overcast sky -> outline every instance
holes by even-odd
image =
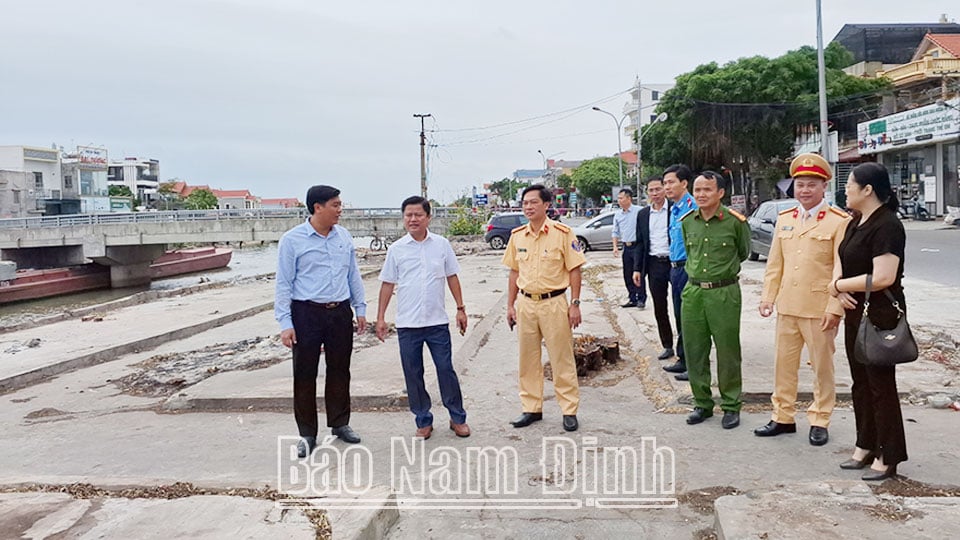
[[[111,160],[133,155],[160,159],[162,180],[174,178],[224,189],[249,189],[259,197],[303,197],[310,184],[328,183],[342,188],[344,201],[355,206],[395,206],[405,197],[419,192],[419,124],[413,113],[433,113],[429,166],[430,195],[446,203],[477,185],[511,175],[516,168],[541,168],[539,150],[558,159],[583,159],[616,153],[617,135],[612,118],[588,109],[594,103],[620,115],[637,74],[646,83],[664,83],[702,63],[756,55],[774,56],[816,41],[815,1],[634,1],[467,1],[160,0],[0,1],[0,144],[73,147],[90,144],[108,147]],[[865,2],[824,0],[824,36],[828,42],[845,23],[934,22],[956,2],[884,0]],[[493,129],[468,129],[505,124]]]

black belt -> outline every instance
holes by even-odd
[[[688,278],[688,282],[695,286],[705,289],[711,289],[720,288],[732,285],[738,283],[738,278],[715,281],[704,281],[692,278]]]
[[[671,267],[674,268],[684,268],[685,266],[685,260],[681,261],[670,262]]]
[[[631,247],[635,245],[637,243],[635,242],[623,242],[623,244],[627,247]]]
[[[316,302],[308,300],[304,300],[303,302],[313,306],[324,308],[330,310],[335,309],[347,304],[349,300],[347,300],[336,302],[330,302],[324,303]],[[294,301],[299,301],[298,299]]]
[[[565,293],[566,289],[562,289],[556,290],[546,293],[538,294],[532,294],[525,291],[521,289],[520,292],[525,296],[534,300],[542,300],[554,297],[561,295]]]
[[[668,255],[662,255],[664,256],[656,255],[649,255],[650,260],[651,260],[663,263],[670,263],[670,260]]]

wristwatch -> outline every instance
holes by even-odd
[[[580,299],[573,299],[571,302],[572,305],[576,306],[580,306],[581,302]]]
[[[465,305],[459,305],[461,306],[457,306],[457,310],[460,311],[465,311]]]

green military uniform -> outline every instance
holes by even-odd
[[[705,221],[698,210],[691,210],[680,219],[687,255],[686,267],[688,282],[682,292],[681,316],[688,377],[696,406],[712,412],[714,405],[711,387],[710,356],[712,338],[717,350],[717,370],[722,410],[738,412],[742,405],[741,347],[740,340],[741,293],[738,281],[740,263],[748,257],[750,250],[750,230],[745,217],[721,205],[715,216]]]

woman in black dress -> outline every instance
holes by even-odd
[[[855,212],[838,252],[839,263],[835,265],[831,294],[839,299],[845,310],[845,347],[853,380],[852,393],[857,431],[856,447],[851,459],[839,465],[844,469],[861,469],[870,464],[870,470],[861,478],[876,481],[895,476],[897,465],[907,459],[904,429],[895,376],[895,367],[867,366],[855,360],[854,349],[858,328],[862,319],[867,274],[872,274],[872,292],[870,300],[869,317],[872,323],[883,330],[896,327],[898,311],[888,297],[880,291],[889,289],[901,309],[907,309],[901,283],[904,265],[905,231],[896,214],[898,203],[885,168],[878,163],[865,163],[854,168],[846,185],[847,207]]]

